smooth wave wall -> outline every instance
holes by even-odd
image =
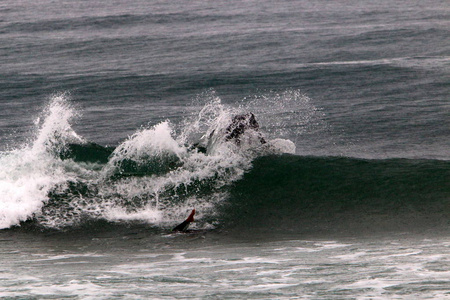
[[[316,233],[321,232],[367,233],[384,231],[421,230],[448,230],[450,226],[450,165],[449,161],[398,159],[376,160],[367,160],[337,157],[306,157],[290,155],[258,157],[253,163],[253,168],[239,181],[234,184],[230,193],[230,200],[223,209],[223,223],[225,228],[236,228],[241,231],[288,232]]]

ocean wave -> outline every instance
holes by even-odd
[[[36,122],[36,133],[29,143],[1,154],[0,188],[1,192],[0,213],[0,229],[28,224],[40,228],[64,229],[106,222],[114,224],[142,223],[154,228],[168,229],[183,219],[193,207],[198,211],[196,228],[217,228],[242,231],[249,230],[296,232],[346,230],[363,225],[367,230],[404,228],[408,224],[424,224],[430,218],[438,228],[448,226],[448,219],[450,165],[448,161],[432,160],[398,159],[375,160],[338,157],[316,157],[295,155],[295,143],[282,138],[284,109],[289,109],[290,103],[280,104],[284,98],[295,99],[310,114],[298,120],[300,128],[317,121],[317,110],[301,95],[291,91],[288,96],[270,97],[279,104],[273,106],[279,118],[271,123],[270,118],[258,110],[258,97],[237,108],[224,105],[214,92],[208,93],[206,102],[200,110],[186,117],[178,125],[167,121],[141,128],[116,147],[106,147],[87,141],[73,130],[71,124],[80,113],[72,106],[68,94],[55,95]],[[261,130],[247,118],[252,110],[261,122]],[[237,119],[250,126],[240,133],[244,123],[232,126]]]
[[[115,148],[101,146],[85,140],[72,129],[71,122],[79,112],[70,104],[69,95],[61,94],[53,97],[43,114],[36,122],[37,130],[34,138],[27,144],[13,151],[3,153],[1,159],[4,166],[0,179],[2,194],[0,213],[0,228],[8,228],[29,221],[46,228],[63,228],[76,226],[93,219],[102,219],[113,222],[133,220],[159,226],[171,226],[183,216],[186,210],[194,206],[200,208],[200,220],[202,215],[214,216],[216,204],[226,199],[228,186],[243,176],[251,167],[253,159],[261,155],[296,151],[294,144],[288,140],[263,138],[257,127],[247,128],[231,138],[229,127],[234,115],[239,114],[239,109],[232,109],[223,105],[216,96],[197,113],[183,122],[177,127],[167,120],[152,126],[143,127]]]

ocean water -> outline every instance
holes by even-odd
[[[386,299],[450,299],[450,6],[447,1],[188,1],[3,1],[0,5],[0,298],[11,299]],[[238,140],[226,138],[234,116],[252,112],[260,127],[247,129]],[[193,208],[197,211],[191,233],[173,233],[170,229],[185,219]]]

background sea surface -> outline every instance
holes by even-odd
[[[213,298],[281,299],[286,298],[351,299],[450,299],[450,42],[450,6],[448,1],[112,1],[3,1],[0,9],[0,297],[15,299]],[[225,138],[232,117],[252,111],[260,128],[247,130],[238,142]],[[197,210],[193,233],[172,233],[170,229],[186,218],[192,208]]]

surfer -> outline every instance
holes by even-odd
[[[263,136],[259,131],[259,125],[253,113],[252,112],[244,114],[239,114],[232,117],[231,123],[227,126],[223,132],[224,139],[226,142],[233,141],[237,146],[241,146],[241,139],[245,133],[249,130],[254,132],[262,145],[263,144],[267,143]],[[216,128],[210,132],[210,133],[207,139],[199,142],[193,145],[192,149],[197,149],[197,151],[203,153],[207,153],[212,143],[214,143],[214,136],[216,132]],[[218,137],[219,139],[222,137]]]
[[[195,209],[193,209],[190,214],[188,218],[180,224],[174,228],[173,227],[172,231],[177,232],[187,232],[187,230],[191,222],[194,222]]]
[[[226,129],[226,138],[225,136],[226,141],[234,140],[237,145],[241,144],[240,143],[240,137],[244,134],[246,130],[251,129],[258,133],[259,141],[260,139],[261,144],[265,144],[266,142],[262,135],[257,131],[259,131],[259,125],[253,113],[249,112],[251,113],[241,114],[234,116],[230,125]]]

